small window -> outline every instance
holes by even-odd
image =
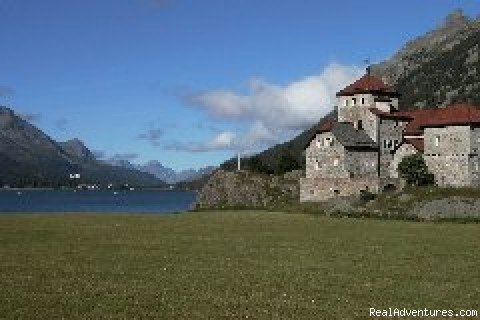
[[[365,98],[361,98],[361,104],[364,105],[365,105]]]
[[[331,137],[327,137],[326,139],[325,137],[325,146],[333,146],[334,144],[333,139]]]
[[[362,120],[358,120],[357,123],[357,128],[358,130],[362,130],[363,128],[363,124]]]
[[[333,164],[333,166],[337,167],[339,163],[339,160],[338,159],[334,159]]]
[[[355,106],[357,101],[357,99],[356,98],[352,98],[352,105]]]
[[[392,140],[384,140],[384,147],[385,149],[389,149],[392,148]]]
[[[347,99],[345,99],[344,104],[347,108],[349,105],[349,100]]]
[[[435,146],[438,147],[440,144],[440,136],[436,135],[438,136],[435,136],[434,141]]]

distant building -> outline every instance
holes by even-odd
[[[81,177],[82,176],[78,173],[73,173],[75,174],[69,174],[69,178],[72,179],[80,179]]]
[[[480,144],[480,108],[465,104],[452,105],[444,108],[407,111],[399,111],[398,100],[400,94],[388,86],[380,79],[372,76],[367,70],[367,74],[337,93],[338,105],[338,115],[336,121],[326,122],[318,128],[306,147],[306,177],[301,179],[300,185],[301,201],[321,201],[337,196],[357,194],[362,190],[378,192],[388,187],[400,187],[402,183],[397,170],[398,165],[405,156],[422,153],[430,171],[434,174],[436,183],[440,186],[480,186],[479,154]]]

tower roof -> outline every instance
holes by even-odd
[[[379,78],[374,76],[368,72],[363,76],[354,82],[338,92],[337,92],[336,96],[348,96],[356,94],[367,93],[373,93],[386,95],[391,96],[398,96],[399,94],[392,88],[388,86]]]

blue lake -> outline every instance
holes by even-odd
[[[0,191],[0,213],[13,212],[81,212],[104,213],[172,213],[185,211],[190,209],[193,205],[197,194],[193,192],[173,191],[120,191],[116,192],[110,191],[54,191],[40,190],[18,191],[11,190],[9,191]]]

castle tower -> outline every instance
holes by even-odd
[[[338,122],[347,122],[352,123],[357,130],[363,129],[374,141],[378,142],[378,127],[377,118],[372,112],[372,108],[382,112],[393,112],[398,110],[398,99],[400,95],[393,89],[385,84],[380,78],[371,75],[370,68],[368,66],[366,74],[359,79],[336,94],[338,107]]]

